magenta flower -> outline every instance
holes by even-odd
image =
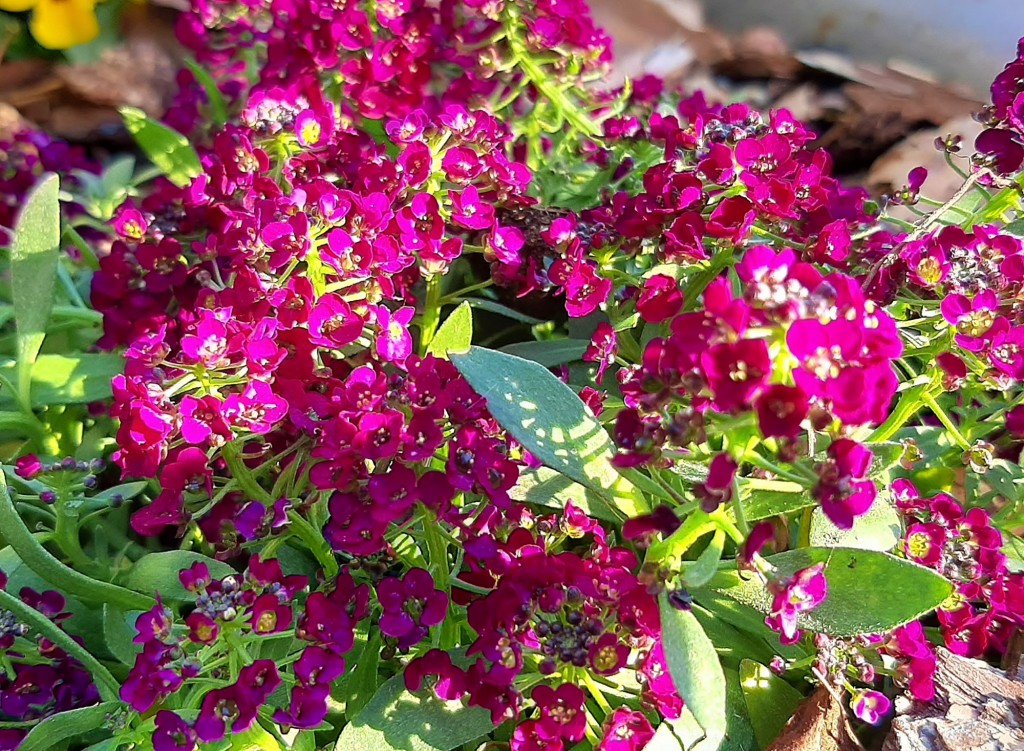
[[[570,683],[563,683],[556,690],[545,684],[540,684],[534,687],[531,696],[541,713],[540,723],[551,736],[574,742],[582,740],[586,727],[586,714],[584,706],[587,695],[577,686]]]
[[[959,294],[946,295],[941,302],[941,310],[945,321],[955,328],[957,333],[955,339],[958,345],[972,352],[979,352],[987,346],[997,317],[998,297],[992,290],[984,290],[971,299]]]
[[[645,748],[654,736],[654,730],[644,713],[625,707],[619,707],[606,719],[602,738],[595,751],[640,751]]]
[[[612,633],[604,633],[589,647],[588,662],[590,667],[597,675],[613,675],[626,665],[630,650],[628,646],[624,644]]]
[[[126,204],[118,210],[113,219],[113,227],[118,236],[128,241],[139,242],[143,240],[148,229],[148,224],[143,214],[131,204]]]
[[[425,682],[429,679],[434,692],[438,697],[447,701],[461,698],[466,692],[466,672],[454,666],[448,653],[438,649],[432,649],[422,656],[411,661],[407,666],[404,673],[404,680],[407,690],[415,693],[422,690]]]
[[[701,356],[701,365],[714,397],[716,407],[727,412],[738,410],[747,406],[755,394],[767,380],[771,372],[771,360],[766,342],[762,340],[742,340],[738,342],[724,342],[714,345]]]
[[[813,491],[827,517],[840,529],[852,528],[854,518],[867,512],[874,502],[877,492],[874,482],[866,478],[873,459],[873,453],[863,445],[849,439],[843,438],[834,441],[827,450],[829,459],[819,466],[820,479]]]
[[[701,501],[701,509],[710,514],[721,505],[730,501],[733,495],[733,484],[738,467],[736,461],[727,453],[718,453],[711,461],[707,478],[704,482],[694,486],[693,492]]]
[[[566,309],[570,317],[577,318],[585,317],[596,310],[605,303],[613,287],[612,281],[599,275],[594,265],[590,262],[581,262],[570,271],[565,283]]]
[[[185,720],[175,713],[167,710],[161,710],[156,713],[155,720],[156,727],[152,739],[154,751],[193,751],[196,747],[197,736],[194,730]]]
[[[874,690],[863,690],[855,692],[851,699],[851,707],[854,713],[859,719],[872,725],[879,725],[891,709],[891,701],[883,694]]]
[[[797,572],[786,582],[772,582],[770,586],[775,590],[771,611],[764,623],[780,634],[780,641],[785,644],[795,643],[799,639],[800,633],[797,627],[797,621],[800,614],[811,611],[823,602],[827,595],[827,583],[824,573],[824,564],[816,564]]]
[[[494,208],[492,204],[482,200],[476,187],[471,184],[460,192],[449,190],[449,195],[452,205],[451,220],[461,227],[473,230],[483,230],[489,228],[494,222]]]
[[[947,537],[947,532],[943,526],[933,523],[912,525],[907,531],[902,545],[907,558],[923,565],[935,568],[942,556]]]
[[[403,363],[412,353],[412,338],[408,328],[415,314],[415,309],[410,306],[403,307],[393,313],[384,306],[378,306],[376,310],[376,317],[379,330],[376,340],[376,351],[383,360],[390,362]]]
[[[800,432],[802,423],[809,413],[810,406],[807,394],[799,387],[780,384],[771,384],[761,391],[755,405],[762,434],[766,437],[795,438]]]
[[[427,634],[427,629],[444,621],[448,608],[448,596],[443,591],[435,589],[435,582],[427,571],[417,568],[411,570],[401,579],[393,577],[386,578],[377,585],[377,595],[383,611],[378,623],[382,633],[397,639],[399,648],[405,650],[422,640]]]
[[[353,343],[361,335],[363,328],[363,321],[340,296],[333,294],[326,294],[317,299],[309,315],[310,342],[331,349],[338,349]]]
[[[643,287],[637,300],[636,307],[644,321],[651,323],[659,323],[677,314],[682,307],[684,301],[678,282],[672,277],[659,273],[644,280]]]

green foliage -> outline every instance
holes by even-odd
[[[818,563],[824,563],[828,589],[826,600],[815,609],[801,616],[800,627],[836,636],[883,633],[932,611],[946,600],[953,591],[952,584],[934,571],[882,552],[845,548],[802,548],[767,557],[781,578],[788,578],[798,571]],[[771,596],[756,579],[742,579],[737,572],[721,572],[710,583],[711,587],[740,602],[764,613],[770,610]]]
[[[194,177],[200,174],[202,167],[197,153],[185,137],[168,127],[150,118],[141,110],[131,107],[120,107],[120,112],[127,128],[143,151],[150,159],[175,185],[182,186],[188,185]]]
[[[659,599],[662,630],[662,641],[667,664],[674,683],[690,712],[709,738],[722,738],[725,734],[727,721],[725,676],[712,643],[691,611],[676,609],[669,602],[667,594],[662,593]]]

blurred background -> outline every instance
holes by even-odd
[[[595,16],[615,39],[616,75],[635,77],[649,71],[689,89],[704,89],[710,98],[726,101],[743,100],[760,107],[786,107],[817,130],[820,144],[834,153],[840,174],[879,193],[904,184],[908,170],[919,164],[932,167],[928,194],[952,193],[958,183],[933,145],[934,139],[954,132],[963,135],[966,154],[980,128],[970,115],[986,102],[988,84],[1015,52],[1018,39],[1024,35],[1024,3],[1019,0],[590,0]]]

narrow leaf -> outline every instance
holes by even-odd
[[[109,651],[120,661],[126,665],[131,666],[135,664],[136,657],[141,651],[142,645],[133,642],[136,632],[133,625],[142,611],[135,610],[126,612],[109,604],[104,604],[102,611],[104,640]]]
[[[620,477],[612,462],[614,450],[608,434],[575,393],[540,364],[503,353],[472,346],[468,353],[452,355],[452,361],[471,385],[486,401],[491,414],[540,461],[573,480],[600,492],[620,496],[633,496],[631,505],[644,505],[632,485]]]
[[[120,107],[120,112],[128,130],[132,134],[139,146],[156,166],[162,170],[171,182],[180,187],[187,186],[202,170],[200,159],[186,138],[172,129],[148,117],[142,110],[131,107]]]
[[[53,303],[54,289],[59,259],[60,230],[59,179],[55,174],[46,174],[28,196],[15,224],[11,253],[11,285],[16,324],[19,396],[23,404],[29,404],[32,367],[35,362],[42,344]]]
[[[739,674],[741,686],[748,713],[758,745],[765,749],[779,734],[803,698],[800,692],[765,666],[752,660],[743,660],[740,664]]]
[[[952,584],[934,571],[882,552],[849,548],[803,548],[767,557],[783,579],[816,563],[824,563],[828,589],[826,601],[799,619],[801,627],[835,636],[883,633],[928,613],[943,603],[952,592]],[[772,597],[756,578],[744,580],[735,572],[719,572],[709,586],[738,601],[764,613],[769,612]]]
[[[473,328],[472,310],[467,302],[463,302],[455,309],[438,329],[430,343],[427,353],[443,359],[447,359],[448,352],[466,352],[472,344]]]
[[[557,340],[525,342],[513,344],[502,347],[500,351],[518,357],[538,363],[546,367],[553,367],[571,362],[580,361],[589,345],[589,341],[570,339],[561,339]]]
[[[663,592],[659,598],[663,645],[669,671],[677,690],[693,716],[709,738],[723,738],[727,722],[726,699],[726,682],[724,673],[712,643],[691,611],[675,609],[669,602],[667,594]]]

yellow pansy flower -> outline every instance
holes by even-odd
[[[99,35],[99,25],[95,12],[95,0],[0,0],[0,10],[15,12],[32,11],[29,27],[34,38],[44,47],[56,50],[64,49],[91,41]]]

